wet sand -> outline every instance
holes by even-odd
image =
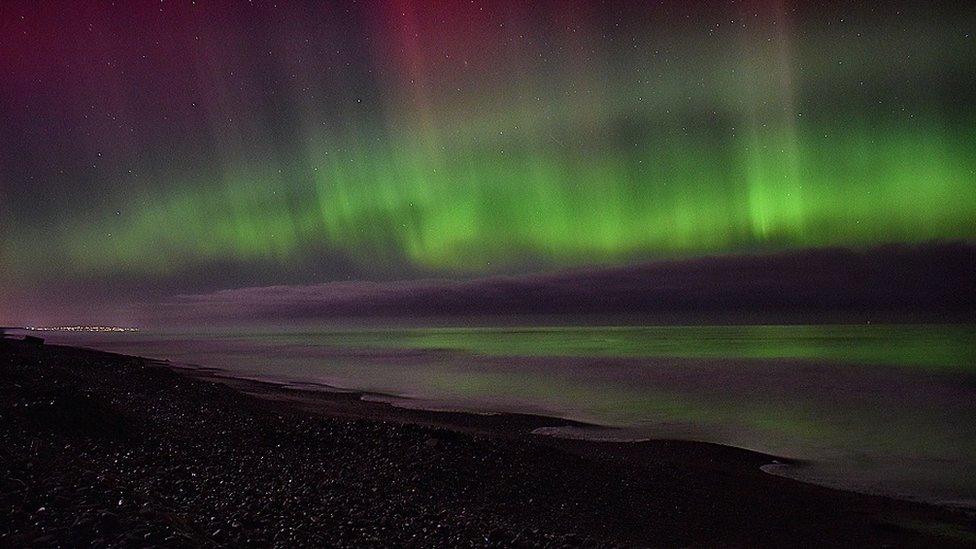
[[[864,546],[976,546],[976,519],[971,512],[833,490],[763,473],[760,469],[778,458],[714,444],[672,441],[617,443],[565,440],[530,434],[534,429],[567,425],[565,420],[518,415],[483,415],[406,410],[362,399],[360,394],[312,391],[217,377],[214,372],[181,370],[147,360],[93,351],[1,340],[0,351],[0,546],[274,546],[485,546],[688,546]]]

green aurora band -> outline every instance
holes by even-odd
[[[589,262],[612,262],[644,256],[764,247],[850,245],[972,238],[976,216],[976,197],[971,180],[976,161],[964,138],[948,139],[945,134],[891,130],[878,140],[854,131],[821,144],[819,130],[801,131],[793,154],[776,149],[779,138],[758,136],[737,152],[688,143],[621,153],[609,146],[587,162],[567,151],[450,151],[438,165],[405,142],[401,147],[352,151],[320,169],[311,185],[291,185],[258,167],[246,169],[217,192],[199,192],[193,185],[151,201],[122,227],[78,228],[64,244],[75,263],[88,270],[125,267],[159,273],[188,261],[232,259],[284,261],[304,253],[309,242],[326,242],[334,248],[371,262],[400,252],[415,265],[453,271],[484,271],[530,254],[564,265]]]

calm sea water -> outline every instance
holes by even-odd
[[[734,445],[806,461],[806,466],[777,469],[777,473],[832,486],[973,506],[976,496],[976,325],[879,325],[785,326],[697,326],[352,330],[292,329],[276,331],[230,330],[206,333],[48,334],[48,340],[223,369],[233,375],[315,388],[324,386],[367,391],[400,406],[485,412],[526,412],[579,420],[610,428],[558,428],[543,434],[625,440],[661,437],[693,439]]]

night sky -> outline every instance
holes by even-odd
[[[1,2],[0,7],[0,323],[74,321],[143,322],[146,303],[193,303],[175,296],[254,286],[484,278],[574,269],[616,268],[654,260],[690,260],[711,254],[778,254],[824,247],[856,249],[976,240],[976,10],[971,5],[768,1],[732,2],[97,2]]]

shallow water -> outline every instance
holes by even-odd
[[[228,330],[210,333],[46,334],[48,340],[223,369],[234,375],[275,381],[371,391],[401,406],[492,412],[525,412],[575,419],[615,429],[566,428],[547,431],[564,436],[623,439],[664,437],[695,439],[734,445],[807,461],[806,467],[777,468],[775,472],[828,485],[943,502],[974,503],[976,497],[976,397],[976,327],[969,325],[864,325],[784,326],[696,326],[354,330],[290,329],[286,331]]]

